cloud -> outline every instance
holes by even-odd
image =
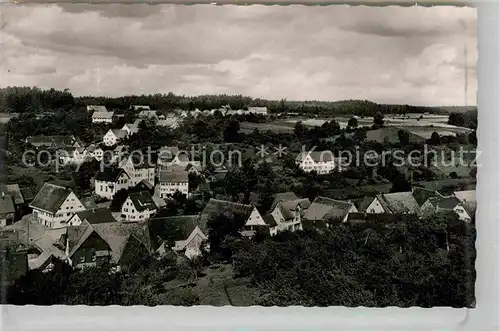
[[[68,88],[76,95],[104,95],[115,96],[144,93],[174,93],[190,95],[213,93],[241,94],[264,98],[340,100],[345,99],[368,99],[379,102],[425,105],[432,104],[446,105],[463,104],[464,68],[469,68],[469,103],[475,103],[477,84],[475,69],[477,60],[476,9],[451,7],[420,8],[416,7],[282,6],[212,6],[202,5],[184,6],[162,5],[63,5],[6,6],[2,13],[6,25],[2,28],[3,85],[37,85],[41,87]],[[464,58],[465,45],[468,51],[467,64]]]

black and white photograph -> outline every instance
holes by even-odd
[[[476,308],[476,177],[479,172],[477,80],[478,43],[477,8],[449,6],[265,6],[142,4],[5,4],[0,4],[0,134],[3,140],[0,180],[0,288],[2,304],[20,305],[155,306],[371,307]]]

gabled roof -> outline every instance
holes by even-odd
[[[420,214],[420,208],[418,203],[413,196],[412,192],[395,192],[397,193],[380,194],[376,196],[385,211],[389,211],[392,213],[409,213]]]
[[[437,205],[437,209],[446,210],[453,210],[456,206],[461,204],[461,203],[457,197],[453,196],[446,196],[448,197],[438,198]]]
[[[311,203],[308,198],[303,198],[305,199],[298,199],[290,201],[283,201],[278,203],[281,212],[283,216],[286,220],[293,219],[295,218],[295,212],[298,207],[300,207],[303,216],[304,213],[305,215],[305,210],[306,210],[310,207]]]
[[[277,224],[273,216],[269,214],[267,214],[263,216],[263,217],[264,222],[270,227],[276,227],[277,225]]]
[[[126,123],[122,128],[123,131],[125,127],[125,126],[129,128],[130,132],[133,134],[138,132],[139,123],[143,120],[142,119],[138,119],[131,123]]]
[[[80,219],[80,220],[85,221],[86,221],[90,224],[96,224],[103,223],[116,222],[116,219],[114,218],[109,210],[105,208],[99,208],[101,209],[88,210],[76,213]]]
[[[128,179],[129,177],[123,169],[114,167],[108,167],[98,171],[95,176],[95,180],[98,181],[112,182],[116,182],[122,174],[126,174],[125,175]]]
[[[149,180],[144,179],[137,183],[135,187],[137,188],[142,187],[146,188],[148,190],[152,190],[154,187],[155,186],[148,181]]]
[[[168,169],[160,171],[159,178],[159,183],[178,182],[188,182],[189,180],[189,173],[185,171],[185,167],[169,167]]]
[[[157,206],[153,199],[151,195],[148,191],[143,191],[139,192],[131,193],[128,196],[132,202],[136,210],[140,212],[143,211],[148,210],[152,210],[157,209]]]
[[[10,214],[15,212],[14,201],[12,196],[8,195],[0,195],[0,215],[5,214]]]
[[[173,240],[178,241],[186,240],[197,227],[206,235],[208,236],[208,227],[205,220],[198,215],[181,215],[177,216],[152,218],[148,221],[149,224],[154,223],[158,223],[169,224],[173,226],[176,230],[174,233],[176,238]]]
[[[201,213],[201,215],[205,216],[210,219],[226,211],[230,211],[235,214],[248,218],[253,210],[255,206],[250,205],[221,200],[211,198],[208,202],[204,209]]]
[[[157,153],[158,157],[158,159],[167,160],[172,160],[179,152],[179,148],[176,146],[164,146],[159,149]]]
[[[113,117],[114,113],[115,112],[101,111],[95,111],[94,113],[93,111],[92,118],[94,119],[98,118],[102,118],[111,119]]]
[[[30,206],[35,209],[39,209],[53,213],[57,212],[68,196],[72,193],[71,189],[49,183],[45,183],[35,197]]]
[[[363,212],[365,212],[369,205],[373,202],[374,198],[374,197],[365,196],[357,205],[357,207],[358,211]]]
[[[72,257],[77,250],[78,250],[91,234],[95,233],[109,245],[111,252],[111,261],[115,263],[119,263],[126,245],[130,238],[134,238],[144,245],[149,252],[151,248],[148,229],[146,224],[111,222],[109,223],[99,223],[97,224],[77,226],[69,226],[67,229],[67,234],[69,242],[69,257]]]
[[[33,200],[35,196],[30,188],[25,187],[20,189],[23,197],[24,199],[24,201],[31,201]]]
[[[13,197],[14,203],[16,205],[25,203],[24,202],[24,198],[22,194],[21,190],[18,184],[0,184],[0,192],[4,192],[7,195],[9,195]]]
[[[414,187],[412,190],[413,195],[419,206],[422,206],[427,200],[428,199],[432,197],[441,197],[441,196],[437,191],[426,189],[427,188]]]
[[[272,206],[272,210],[275,207],[278,202],[283,201],[292,201],[300,198],[293,192],[284,192],[282,193],[276,193],[275,196]]]
[[[313,159],[314,162],[329,162],[335,160],[333,153],[330,151],[324,150],[326,151],[320,151],[302,152],[296,157],[296,161],[300,162],[302,161],[309,156]]]
[[[343,219],[348,213],[354,204],[350,202],[336,200],[326,197],[318,196],[311,204],[305,213],[304,219],[311,220],[338,219]]]
[[[127,131],[120,129],[110,129],[110,130],[114,135],[117,139],[119,139],[123,138],[127,136]]]

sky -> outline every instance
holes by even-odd
[[[88,95],[113,97],[127,95],[171,92],[184,95],[219,94],[240,94],[257,98],[297,100],[328,100],[365,99],[381,103],[443,106],[448,105],[475,105],[477,90],[476,66],[477,58],[477,9],[464,7],[449,7],[285,6],[136,5],[41,4],[37,5],[1,5],[0,58],[2,62],[0,77],[1,86],[38,86],[42,88],[68,89],[76,96]],[[466,72],[468,91],[465,95]]]

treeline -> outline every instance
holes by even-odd
[[[326,101],[288,101],[284,99],[280,100],[266,100],[240,95],[208,95],[192,96],[176,95],[172,93],[116,97],[118,98],[89,96],[75,97],[66,89],[62,91],[53,89],[45,90],[35,87],[8,87],[0,90],[0,108],[5,112],[16,113],[54,111],[61,110],[80,109],[90,104],[104,105],[111,110],[123,111],[133,105],[149,105],[152,109],[165,110],[183,109],[188,110],[196,110],[215,109],[228,105],[233,109],[243,109],[256,106],[266,106],[271,113],[298,113],[304,115],[311,115],[328,116],[332,114],[350,114],[362,116],[373,116],[379,112],[383,114],[436,113],[449,113],[442,107],[428,107],[405,105],[396,105],[380,104],[365,100],[350,100],[330,102]]]
[[[478,121],[478,113],[477,109],[473,110],[469,110],[465,112],[452,112],[449,116],[448,124],[456,126],[465,127],[473,129],[477,129]]]
[[[381,220],[370,224],[338,224],[322,232],[283,233],[256,243],[243,239],[232,239],[229,247],[235,271],[238,277],[251,277],[254,286],[258,288],[261,295],[257,305],[272,306],[356,306],[379,307],[391,306],[408,307],[414,306],[427,307],[441,306],[470,307],[474,304],[475,258],[475,230],[473,225],[461,222],[454,216],[450,215],[426,220],[402,220],[396,224],[386,225]]]

